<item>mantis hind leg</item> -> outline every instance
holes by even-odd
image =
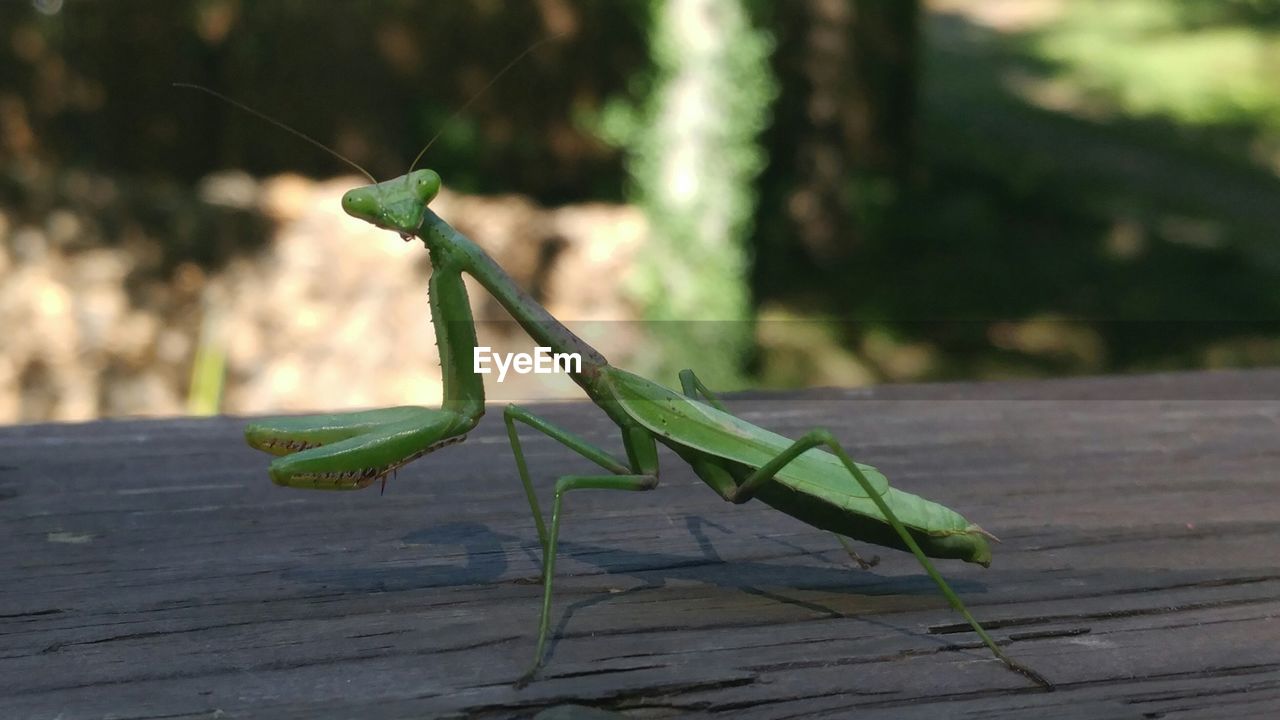
[[[599,489],[634,491],[652,490],[658,483],[655,449],[651,435],[625,434],[630,465],[622,463],[580,437],[549,422],[515,405],[509,405],[503,414],[519,474],[534,517],[543,551],[542,570],[543,597],[534,660],[530,668],[515,684],[520,688],[532,680],[542,663],[549,634],[554,572],[564,495],[572,490]],[[614,474],[610,475],[569,475],[558,478],[555,484],[553,504],[549,528],[545,523],[537,500],[515,424],[518,421],[530,426]]]
[[[822,429],[815,429],[805,435],[766,464],[751,474],[736,490],[730,499],[734,502],[746,502],[763,485],[773,480],[781,469],[808,450],[820,446],[825,446],[832,450],[865,493],[874,503],[940,590],[954,610],[961,614],[986,646],[1009,668],[1051,691],[1054,687],[1041,675],[1009,658],[978,622],[934,567],[931,562],[885,501],[831,433]]]
[[[692,369],[685,369],[680,371],[679,376],[683,394],[688,397],[695,400],[703,399],[706,403],[723,412],[728,412],[722,401],[696,375]],[[867,570],[878,564],[879,556],[872,556],[870,560],[865,559],[859,555],[847,538],[836,533],[832,534],[852,560],[863,570]],[[695,465],[695,471],[715,487],[719,487],[716,481],[707,477],[704,471]]]

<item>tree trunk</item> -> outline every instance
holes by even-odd
[[[789,230],[781,235],[798,240],[808,261],[822,263],[847,258],[863,237],[858,207],[883,195],[905,176],[910,160],[916,97],[919,4],[914,0],[806,0],[775,5],[781,42],[775,62],[784,88],[776,120],[772,198],[782,202]]]

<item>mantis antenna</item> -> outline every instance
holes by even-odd
[[[377,180],[363,167],[313,138],[245,104],[214,90],[197,84],[187,83],[172,83],[172,87],[185,88],[201,91],[221,100],[312,144],[354,168],[369,179],[371,183],[377,184]]]
[[[412,162],[408,172],[412,172],[430,147],[438,140],[448,126],[459,118],[478,98],[484,94],[501,78],[524,58],[541,46],[564,35],[566,33],[557,33],[543,38],[533,43],[509,62],[499,71],[477,92],[451,115],[417,155]]]

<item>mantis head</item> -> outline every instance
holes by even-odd
[[[384,229],[396,231],[407,240],[418,231],[423,219],[423,213],[429,202],[440,192],[441,178],[436,172],[428,169],[420,169],[394,179],[353,189],[344,194],[341,207],[350,215]]]

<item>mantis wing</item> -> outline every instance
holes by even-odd
[[[665,442],[688,448],[755,469],[761,467],[792,445],[794,441],[675,392],[639,376],[610,366],[604,369],[607,381],[625,412]],[[806,452],[777,473],[776,478],[780,483],[803,494],[816,497],[850,512],[885,522],[882,514],[868,496],[849,479],[847,471],[836,456],[816,447]],[[982,531],[953,510],[915,495],[892,488],[883,474],[873,467],[859,463],[858,467],[906,527],[932,536],[979,535]]]

